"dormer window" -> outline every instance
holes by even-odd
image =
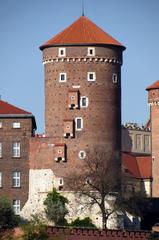
[[[59,48],[59,52],[58,56],[61,57],[65,57],[66,55],[66,49],[64,48]]]
[[[68,96],[69,99],[68,100],[68,107],[71,109],[80,107],[79,106],[79,91],[76,89],[71,89],[70,91],[69,89]]]
[[[64,137],[70,137],[68,136],[73,137],[74,135],[74,127],[73,120],[69,119],[64,119],[63,126],[63,130],[64,134],[63,132]]]
[[[96,73],[94,72],[88,72],[87,75],[87,80],[90,81],[95,81],[96,79]]]
[[[66,73],[60,73],[59,76],[59,82],[66,82],[67,78],[67,77]]]
[[[90,56],[95,56],[95,48],[91,47],[89,47],[88,50],[87,55]]]
[[[60,161],[66,161],[66,148],[65,144],[56,144],[54,148],[55,152],[54,150],[55,158],[54,158],[56,162]]]
[[[12,127],[13,128],[17,128],[15,129],[20,128],[20,122],[13,122]]]

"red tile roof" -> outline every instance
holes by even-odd
[[[87,45],[92,44],[90,45],[99,44],[114,45],[120,47],[124,50],[125,48],[124,46],[112,37],[107,33],[105,32],[95,24],[86,17],[85,16],[81,16],[81,17],[69,26],[64,30],[43,44],[40,48],[42,50],[45,48],[50,47],[56,45],[73,45],[80,44]]]
[[[7,114],[6,115],[10,114],[17,115],[15,114],[20,115],[22,114],[25,115],[23,114],[28,115],[32,115],[31,113],[19,108],[18,108],[15,106],[1,100],[0,101],[0,113],[1,115],[5,114],[3,115]]]
[[[128,172],[132,177],[144,179],[148,178],[152,178],[152,165],[151,156],[135,156],[130,153],[122,153],[122,164],[124,168],[128,170]]]
[[[146,90],[159,89],[159,80],[157,81],[151,85],[146,88]]]

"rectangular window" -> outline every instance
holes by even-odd
[[[64,48],[59,48],[59,52],[58,56],[61,57],[67,56],[66,55],[66,49]]]
[[[83,107],[88,107],[88,98],[84,96],[82,96],[80,100],[80,106]]]
[[[12,186],[15,187],[20,187],[20,172],[19,171],[15,171],[14,173],[13,171],[12,178]]]
[[[95,48],[90,47],[89,46],[87,55],[90,56],[95,56]]]
[[[64,184],[63,178],[59,178],[58,181],[59,179],[58,183],[59,181],[59,186],[63,186]]]
[[[66,73],[60,73],[59,76],[59,81],[62,82],[66,82],[67,78],[66,80]]]
[[[78,117],[75,119],[76,127],[76,129],[77,131],[81,131],[83,128],[83,119]]]
[[[113,83],[117,83],[118,79],[118,77],[116,73],[115,72],[112,76],[112,81]]]
[[[150,150],[150,136],[149,135],[145,135],[144,138],[144,150],[145,152],[149,152]]]
[[[0,189],[2,186],[2,172],[0,172]]]
[[[96,79],[96,73],[94,72],[88,72],[87,75],[87,80],[90,81],[95,81]]]
[[[13,200],[13,205],[12,205],[14,213],[17,215],[21,214],[20,213],[20,200]]]
[[[2,128],[2,122],[0,122],[0,128]]]
[[[141,150],[141,134],[136,134],[136,150]]]
[[[20,128],[20,122],[14,122],[12,125],[13,128]]]
[[[20,142],[14,142],[12,145],[12,156],[15,157],[20,157]]]
[[[2,158],[2,143],[0,143],[0,158]]]

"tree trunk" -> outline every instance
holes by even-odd
[[[102,227],[103,229],[107,229],[107,218],[105,213],[102,213]]]
[[[102,198],[101,204],[100,208],[101,206],[102,218],[102,227],[103,229],[107,229],[107,219],[108,219],[106,215],[105,206],[104,198],[103,200]]]

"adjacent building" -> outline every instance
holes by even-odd
[[[152,185],[152,197],[158,198],[159,196],[159,146],[158,142],[159,136],[159,81],[157,81],[154,83],[146,89],[148,92],[148,101],[150,108],[151,129],[152,133],[152,174],[153,178]]]
[[[31,137],[33,136],[36,129],[36,124],[34,116],[31,113],[16,107],[4,101],[0,100],[0,196],[5,195],[11,199],[15,213],[18,214],[20,213],[20,209],[24,206],[28,198],[29,184],[29,142]]]

